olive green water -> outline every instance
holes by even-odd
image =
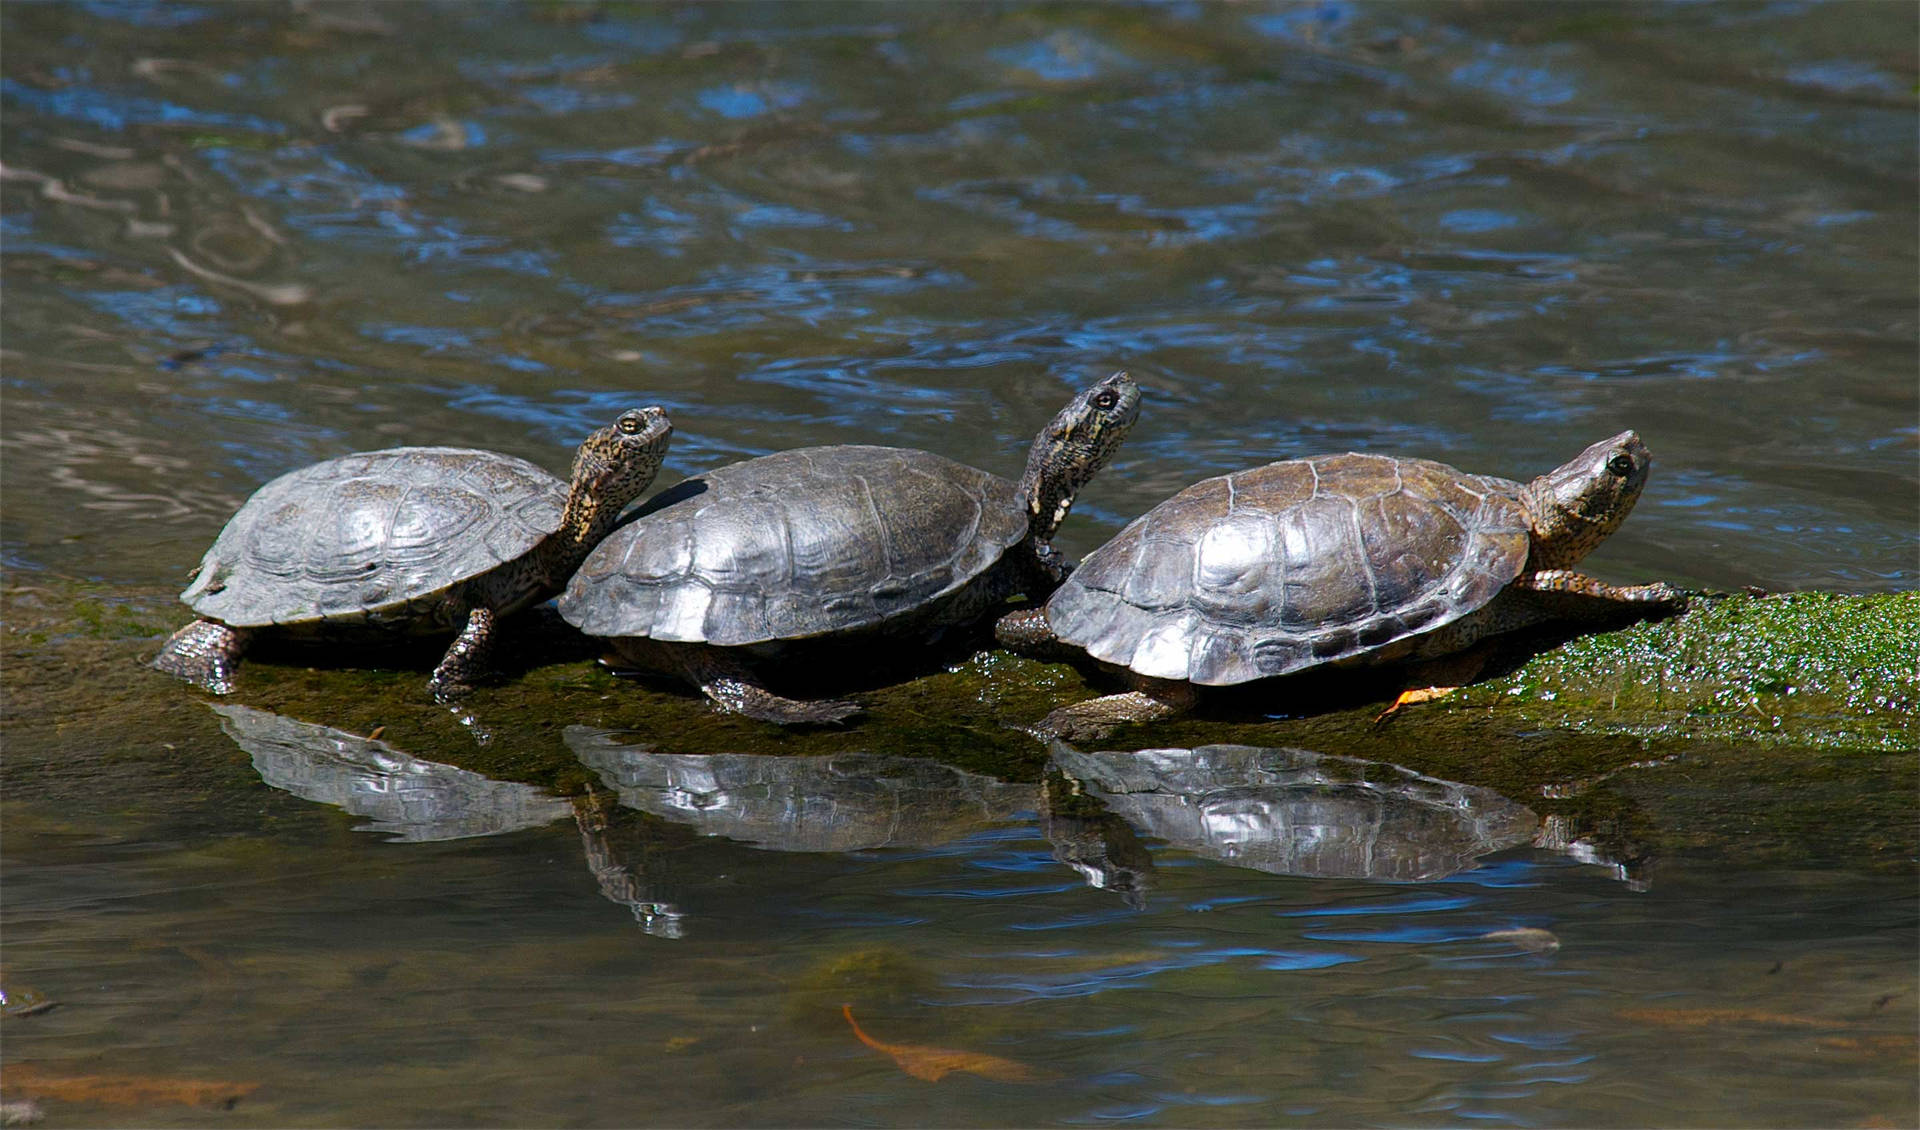
[[[0,764],[0,1089],[57,1125],[1912,1125],[1919,1117],[1916,761],[1916,89],[1920,19],[1909,5],[407,6],[82,4],[0,6],[0,544],[5,566],[5,752]],[[612,679],[550,616],[519,625],[503,681],[455,712],[422,701],[431,655],[263,655],[229,700],[209,700],[139,666],[185,614],[171,596],[236,504],[273,474],[342,452],[415,442],[489,447],[561,469],[579,438],[629,404],[664,403],[678,425],[666,479],[781,447],[862,440],[924,447],[1004,473],[1077,381],[1125,366],[1148,392],[1140,426],[1062,532],[1075,554],[1193,479],[1286,455],[1350,449],[1412,454],[1524,478],[1629,425],[1656,455],[1646,497],[1589,565],[1603,578],[1788,595],[1706,597],[1683,619],[1500,658],[1483,684],[1376,724],[1384,683],[1314,680],[1085,749],[1046,748],[1010,726],[1091,691],[1070,667],[959,653],[909,683],[856,687],[872,712],[850,729],[791,735],[713,714],[674,686]]]

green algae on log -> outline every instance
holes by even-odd
[[[1831,749],[1896,752],[1920,746],[1920,592],[1864,596],[1817,593],[1697,596],[1687,614],[1611,632],[1581,636],[1533,657],[1510,674],[1465,689],[1439,706],[1446,712],[1479,709],[1540,725],[1591,732],[1790,744]]]
[[[1498,674],[1438,702],[1408,706],[1382,726],[1372,720],[1406,674],[1389,668],[1314,672],[1213,697],[1197,718],[1124,730],[1116,739],[1135,745],[1286,744],[1363,757],[1384,757],[1454,777],[1476,765],[1480,784],[1511,785],[1494,767],[1508,751],[1524,755],[1514,774],[1581,778],[1642,757],[1645,740],[1753,743],[1860,752],[1903,752],[1920,746],[1913,715],[1920,711],[1920,592],[1867,596],[1824,594],[1698,596],[1686,615],[1557,643],[1515,641]],[[632,730],[638,739],[681,753],[724,752],[825,755],[856,749],[932,758],[959,768],[1009,779],[1039,779],[1045,748],[1013,728],[1102,690],[1075,668],[986,651],[897,684],[875,680],[854,692],[870,711],[848,727],[796,732],[714,714],[679,688],[613,677],[593,664],[591,646],[546,610],[516,620],[506,679],[477,693],[468,709],[499,740],[479,749],[467,724],[419,695],[408,667],[430,668],[433,652],[301,653],[249,664],[233,700],[361,734],[386,725],[389,739],[423,756],[459,749],[464,767],[571,791],[585,778],[558,738],[567,724]],[[37,718],[117,749],[116,734],[139,746],[178,730],[205,730],[209,720],[183,718],[177,706],[197,696],[140,665],[183,615],[167,593],[109,590],[94,584],[44,577],[6,590],[7,715],[25,723]],[[1535,748],[1551,732],[1556,766],[1542,767]]]

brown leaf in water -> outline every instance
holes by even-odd
[[[32,1064],[15,1064],[5,1067],[3,1085],[10,1091],[23,1091],[38,1099],[131,1106],[179,1105],[230,1107],[257,1088],[257,1084],[125,1075],[64,1075],[50,1072]]]
[[[1623,1019],[1669,1027],[1706,1027],[1727,1024],[1746,1023],[1782,1027],[1836,1027],[1841,1025],[1837,1022],[1802,1016],[1745,1009],[1625,1009],[1615,1014]]]
[[[1920,1042],[1910,1035],[1890,1034],[1869,1034],[1861,1037],[1833,1036],[1820,1037],[1815,1042],[1818,1046],[1845,1051],[1862,1053],[1869,1056],[1896,1058],[1903,1060],[1912,1060],[1920,1057]]]
[[[843,1005],[843,1012],[857,1038],[865,1045],[890,1056],[909,1075],[930,1082],[936,1082],[951,1072],[962,1071],[1001,1082],[1037,1082],[1044,1078],[1035,1069],[1014,1061],[982,1053],[918,1045],[890,1044],[875,1040],[862,1029],[854,1018],[849,1005]]]

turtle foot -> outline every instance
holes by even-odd
[[[780,725],[832,725],[841,723],[862,712],[863,707],[855,702],[835,700],[808,701],[785,698],[757,685],[739,679],[721,678],[703,684],[701,689],[712,701],[717,709]]]
[[[439,679],[437,675],[428,681],[428,691],[434,703],[444,705],[453,704],[470,695],[476,688],[471,682]]]
[[[469,695],[490,672],[489,660],[495,636],[496,617],[490,608],[477,607],[470,610],[465,627],[450,646],[428,681],[428,690],[435,704],[449,704]]]
[[[224,695],[234,690],[234,671],[248,641],[248,633],[208,620],[196,620],[173,634],[150,663],[152,668],[185,680],[213,694]]]

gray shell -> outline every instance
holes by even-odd
[[[1429,632],[1483,606],[1520,573],[1529,553],[1528,521],[1517,499],[1520,485],[1499,478],[1472,475],[1426,460],[1347,454],[1280,462],[1198,482],[1156,506],[1087,558],[1045,606],[1055,635],[1100,659],[1148,676],[1207,685],[1231,685],[1371,653],[1410,636]]]
[[[428,610],[406,607],[524,555],[559,526],[569,486],[548,472],[524,460],[486,451],[422,446],[353,454],[294,471],[263,485],[232,518],[202,560],[195,581],[180,596],[198,614],[234,627],[294,626],[322,621],[380,619],[403,621],[428,616]],[[537,595],[530,587],[522,599]]]
[[[639,517],[614,531],[587,557],[558,604],[563,617],[589,635],[740,646],[864,629],[940,601],[988,570],[1027,535],[1028,524],[1012,484],[998,476],[919,450],[847,445],[791,450],[730,465],[688,480],[652,500]]]

